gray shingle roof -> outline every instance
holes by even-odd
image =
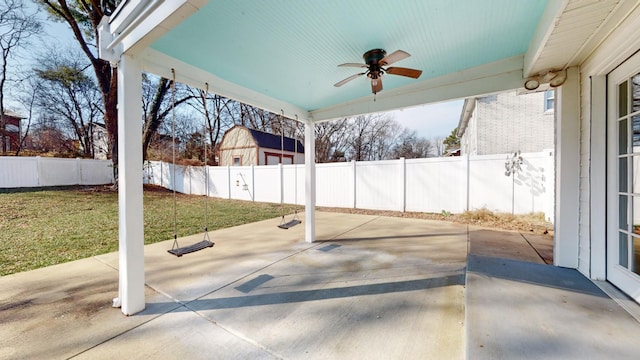
[[[296,148],[295,142],[297,142],[297,153],[304,153],[304,147],[302,143],[298,140],[294,140],[293,138],[285,137],[283,145],[281,141],[281,136],[264,132],[257,130],[247,128],[251,134],[254,139],[256,143],[259,147],[280,150],[284,147],[284,151],[291,152],[295,152]]]

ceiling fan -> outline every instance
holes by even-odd
[[[403,50],[398,50],[388,55],[384,49],[374,49],[366,52],[363,56],[365,64],[357,63],[346,63],[337,66],[342,67],[351,67],[368,68],[365,72],[355,74],[334,84],[335,87],[339,87],[352,80],[363,75],[365,75],[371,79],[371,88],[374,95],[383,89],[381,78],[384,73],[403,76],[417,79],[422,74],[422,70],[398,67],[386,67],[411,55]]]

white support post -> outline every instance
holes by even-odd
[[[580,74],[577,67],[567,69],[567,80],[562,86],[556,89],[555,129],[556,135],[556,142],[555,153],[556,157],[555,176],[556,181],[554,261],[555,265],[570,268],[578,268],[579,226],[580,164]]]
[[[142,114],[140,105],[142,97],[142,70],[138,60],[123,54],[118,65],[118,151],[119,251],[119,297],[114,300],[114,306],[120,306],[122,312],[126,315],[131,315],[143,310],[145,306],[144,244],[143,213],[142,156]]]
[[[315,156],[315,124],[309,120],[305,122],[305,206],[305,241],[311,243],[315,242],[315,215],[316,193],[316,179]]]
[[[606,280],[606,233],[606,217],[607,213],[606,196],[607,192],[606,181],[606,166],[607,146],[606,97],[607,84],[606,76],[592,76],[591,82],[590,137],[590,165],[589,169],[590,199],[589,211],[590,215],[590,272],[589,276],[593,279],[600,280]]]

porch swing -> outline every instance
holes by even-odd
[[[285,197],[281,196],[281,221],[277,228],[284,229],[288,229],[292,227],[302,223],[299,219],[297,209],[295,210],[292,218],[288,221],[286,221],[285,216],[284,202],[284,198]],[[281,146],[280,163],[283,164],[284,154],[284,124],[283,120],[285,111],[281,110],[280,122],[281,132]],[[294,155],[292,163],[295,165],[295,157],[297,154],[297,140],[293,138],[294,142]],[[295,181],[295,190],[297,194],[297,181]],[[294,168],[295,173],[297,176],[297,169]]]
[[[207,149],[206,143],[207,127],[207,117],[206,98],[204,99],[203,104],[205,120],[203,127],[204,164],[205,176],[205,194],[204,203],[205,207],[204,216],[204,237],[201,241],[181,248],[177,240],[177,211],[176,180],[175,172],[176,164],[176,154],[175,150],[176,146],[175,137],[175,69],[171,69],[172,75],[172,81],[171,85],[172,95],[172,158],[173,199],[174,231],[174,241],[171,249],[166,251],[171,254],[177,257],[215,246],[211,240],[208,231],[208,208],[209,186],[209,175]],[[206,83],[205,97],[208,92],[208,83]]]

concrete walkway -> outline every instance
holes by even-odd
[[[373,359],[550,358],[584,358],[610,354],[614,358],[636,358],[640,348],[640,325],[578,272],[544,265],[544,250],[550,243],[543,238],[532,241],[518,233],[471,228],[459,224],[422,220],[318,212],[317,228],[319,243],[304,243],[304,226],[280,231],[277,219],[212,232],[216,247],[176,258],[166,253],[172,241],[145,246],[147,310],[127,318],[109,304],[117,294],[117,253],[113,253],[0,278],[0,359],[56,359],[60,358],[103,359],[264,359],[275,358],[298,359]],[[200,235],[179,240],[185,244],[201,240]],[[510,242],[513,252],[502,246]]]

